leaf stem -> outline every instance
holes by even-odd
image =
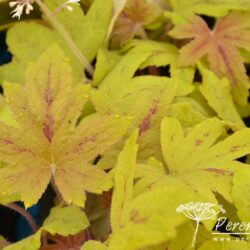
[[[23,216],[29,224],[33,232],[35,233],[39,228],[36,223],[34,219],[32,217],[26,210],[19,206],[13,203],[9,203],[8,205],[3,205],[5,206],[9,208]],[[0,204],[2,205],[4,204]]]
[[[63,26],[53,15],[53,14],[45,4],[40,0],[36,0],[34,1],[38,4],[42,11],[47,17],[53,27],[58,31],[65,41],[76,57],[79,61],[81,63],[91,76],[93,76],[94,72],[94,70],[92,66],[74,42]]]

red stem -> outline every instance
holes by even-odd
[[[11,209],[20,214],[26,219],[30,226],[33,232],[35,233],[39,228],[36,223],[32,217],[26,210],[19,206],[13,203],[11,203],[7,205],[3,205]]]

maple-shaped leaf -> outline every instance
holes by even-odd
[[[77,122],[84,104],[88,99],[88,86],[80,85],[73,86],[71,78],[70,68],[65,57],[57,46],[52,46],[47,52],[40,57],[37,63],[30,66],[27,72],[26,83],[24,87],[17,84],[5,84],[5,91],[6,99],[20,126],[19,130],[2,123],[0,129],[0,157],[7,165],[0,169],[0,178],[1,182],[0,193],[5,195],[20,194],[27,208],[38,201],[52,178],[66,202],[83,206],[85,198],[84,191],[99,193],[109,189],[112,183],[109,177],[106,173],[91,165],[90,161],[120,140],[121,136],[126,132],[127,123],[124,119],[94,114],[84,118],[81,122]]]
[[[126,5],[123,11],[118,18],[114,26],[114,29],[111,35],[111,43],[113,47],[118,48],[120,47],[133,38],[137,33],[142,36],[147,36],[145,35],[144,26],[145,26],[153,22],[161,15],[161,11],[160,7],[156,4],[152,2],[143,0],[128,0]]]
[[[246,165],[236,160],[250,152],[250,129],[246,128],[236,132],[223,140],[222,137],[225,133],[224,125],[219,119],[215,118],[208,119],[192,128],[189,133],[185,135],[180,123],[177,119],[168,117],[162,121],[162,131],[161,138],[163,154],[166,162],[171,172],[178,172],[183,170],[202,169],[207,169],[213,171],[234,170],[234,166],[242,166]]]
[[[36,250],[40,249],[41,243],[41,237],[43,233],[48,233],[52,236],[56,236],[57,234],[61,235],[61,240],[65,238],[63,236],[75,235],[89,226],[89,222],[85,214],[79,207],[73,206],[69,206],[67,207],[53,207],[48,217],[45,221],[40,229],[34,234],[24,239],[5,248],[7,250],[21,250],[19,249],[28,250]],[[53,248],[57,250],[70,249],[68,248],[64,248]],[[52,248],[48,248],[44,247],[43,249],[54,249]],[[77,237],[73,240],[77,241]],[[78,245],[78,249],[81,247]],[[60,246],[64,246],[63,244]]]
[[[187,66],[196,63],[206,55],[208,55],[208,59],[211,70],[216,73],[219,77],[226,76],[231,81],[232,93],[236,102],[241,105],[245,105],[247,102],[249,85],[249,81],[244,64],[244,60],[237,48],[242,48],[249,51],[250,32],[249,13],[247,12],[231,12],[229,15],[218,20],[213,30],[210,30],[207,24],[201,17],[194,15],[191,17],[188,23],[178,25],[169,33],[174,37],[180,39],[194,39],[186,45],[180,50],[179,65],[182,66]]]
[[[250,133],[250,129],[246,128],[236,132],[232,135],[223,140],[225,136],[225,131],[223,123],[216,118],[208,119],[197,125],[185,136],[180,123],[176,118],[166,117],[162,122],[162,131],[161,138],[163,154],[168,170],[172,174],[166,178],[162,174],[158,174],[156,185],[161,185],[178,181],[183,182],[192,187],[199,193],[211,201],[214,199],[212,192],[220,193],[227,201],[232,202],[231,189],[232,178],[235,172],[240,168],[246,167],[247,165],[236,160],[245,155],[249,154],[250,150],[250,142],[249,137]]]

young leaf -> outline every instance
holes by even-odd
[[[170,33],[173,37],[180,39],[189,38],[193,40],[186,45],[180,50],[179,65],[184,66],[192,65],[193,64],[206,55],[208,55],[208,59],[211,69],[220,77],[225,76],[230,79],[232,87],[232,93],[236,102],[241,105],[245,105],[247,102],[249,82],[244,65],[244,60],[237,48],[242,48],[250,51],[249,40],[250,33],[249,30],[250,25],[248,19],[249,14],[246,12],[232,12],[227,16],[220,19],[216,24],[215,28],[211,31],[203,19],[198,16],[192,16],[189,23],[180,25],[174,28]]]
[[[227,78],[219,79],[213,72],[208,70],[205,67],[201,66],[200,67],[203,79],[202,84],[199,89],[202,94],[207,100],[209,105],[217,112],[219,117],[224,120],[230,122],[234,124],[238,127],[241,128],[245,126],[243,121],[240,116],[234,104],[233,99],[231,93],[231,87],[230,83]]]
[[[114,29],[111,35],[111,43],[113,47],[118,48],[123,46],[127,42],[133,38],[137,33],[140,35],[145,36],[144,26],[148,25],[155,21],[161,14],[161,10],[158,5],[152,2],[148,2],[143,0],[128,0],[126,5],[123,11],[119,17],[118,17],[114,27]]]
[[[3,124],[1,125],[0,148],[0,158],[9,165],[0,169],[0,178],[1,182],[0,193],[11,195],[20,193],[26,207],[35,204],[41,196],[52,177],[66,202],[82,206],[84,205],[85,196],[84,191],[99,193],[109,189],[112,183],[108,175],[104,172],[95,167],[90,165],[89,161],[119,141],[121,137],[126,131],[127,123],[124,119],[94,114],[86,118],[78,125],[77,122],[84,104],[88,98],[88,87],[81,85],[72,86],[70,69],[63,54],[57,46],[52,46],[46,53],[42,55],[36,64],[31,65],[27,73],[27,82],[25,88],[15,84],[7,85],[5,95],[11,109],[20,125],[20,129],[11,128]]]
[[[128,208],[132,200],[133,196],[133,186],[136,163],[136,160],[138,147],[136,142],[138,131],[136,131],[128,141],[127,139],[125,146],[123,150],[119,155],[117,164],[115,168],[114,181],[114,189],[112,199],[111,220],[112,230],[114,233],[118,231],[128,219],[128,213],[127,215]]]

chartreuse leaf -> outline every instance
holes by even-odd
[[[125,146],[123,150],[119,155],[117,164],[114,170],[115,171],[114,178],[114,189],[112,198],[111,221],[112,230],[115,234],[128,219],[128,215],[127,213],[131,202],[133,197],[133,186],[135,170],[136,165],[136,161],[138,146],[136,143],[138,132],[137,130],[128,141],[127,139]]]
[[[210,115],[204,107],[198,102],[194,99],[189,97],[177,97],[179,98],[175,98],[175,100],[172,105],[170,110],[169,115],[178,119],[184,127],[189,128],[194,126],[206,119],[210,117]]]
[[[110,188],[112,183],[108,175],[104,172],[93,166],[88,162],[117,142],[126,131],[127,123],[124,119],[111,116],[102,116],[94,114],[85,118],[78,125],[77,121],[84,105],[88,99],[88,86],[78,85],[73,87],[70,70],[65,57],[57,46],[52,46],[47,52],[40,57],[37,63],[30,66],[27,72],[26,85],[22,87],[16,84],[5,85],[5,93],[7,102],[17,121],[20,125],[20,129],[13,128],[4,124],[0,126],[1,133],[0,140],[0,157],[7,165],[0,169],[0,178],[1,182],[0,193],[7,195],[20,194],[27,208],[37,202],[48,185],[49,181],[53,178],[64,199],[69,203],[83,206],[85,198],[84,191],[99,193]]]
[[[33,22],[25,23],[27,22],[20,22],[15,25],[8,30],[7,37],[7,41],[8,47],[13,56],[12,62],[8,64],[4,65],[0,67],[0,78],[1,82],[6,81],[13,82],[17,82],[23,84],[25,83],[25,74],[27,66],[31,62],[35,62],[41,54],[45,52],[53,43],[57,43],[63,49],[65,54],[68,57],[73,69],[72,72],[73,78],[76,82],[84,80],[83,70],[81,66],[67,46],[59,35],[49,28],[43,25],[38,24]],[[35,39],[39,36],[39,40]],[[26,35],[31,34],[33,35]]]
[[[4,250],[37,250],[39,249],[41,245],[40,241],[41,233],[39,230],[37,233],[32,236],[29,237],[22,240],[17,243],[10,245],[4,248]]]
[[[249,183],[250,172],[248,168],[246,168],[238,171],[235,175],[233,181],[233,186],[232,193],[234,201],[234,203],[238,211],[237,213],[238,213],[239,218],[243,221],[249,221],[250,219],[249,211],[250,205],[250,197],[249,192],[250,188]]]
[[[136,138],[136,133],[135,131],[131,138],[127,141],[123,150],[119,155],[118,162],[114,170],[115,182],[111,210],[111,216],[112,234],[109,243],[109,250],[118,249],[125,250],[135,250],[144,247],[162,243],[168,240],[174,236],[176,232],[175,228],[186,221],[184,217],[179,217],[175,210],[179,203],[185,202],[187,199],[195,200],[193,189],[189,188],[187,194],[179,191],[185,186],[181,183],[174,183],[171,185],[152,190],[139,195],[134,200],[133,198],[134,192],[133,192],[135,173],[136,155],[137,151]],[[157,164],[157,162],[151,159],[152,164]]]
[[[131,117],[131,122],[129,130],[131,132],[139,127],[139,158],[144,160],[153,155],[156,154],[158,158],[162,158],[160,148],[160,120],[166,115],[167,115],[176,93],[183,94],[182,87],[175,80],[164,77],[148,76],[143,77],[135,77],[125,85],[121,85],[118,92],[109,91],[106,96],[101,88],[92,92],[92,100],[98,113],[111,114],[117,114],[129,117]],[[118,155],[119,151],[122,147],[122,143],[119,148],[115,146],[114,150],[108,151],[99,163],[99,166],[108,167],[114,166],[115,155]]]
[[[245,126],[234,104],[233,99],[231,93],[231,87],[230,83],[227,78],[220,79],[211,71],[200,65],[200,69],[202,74],[203,79],[202,84],[199,89],[203,95],[207,100],[210,107],[214,109],[218,114],[220,118],[226,121],[230,122],[234,124],[240,128]]]
[[[162,49],[162,43],[157,43],[146,42],[138,44],[141,46],[136,46],[127,52],[113,69],[104,79],[100,84],[100,88],[104,91],[108,92],[111,88],[116,90],[133,78],[133,77],[135,73],[139,68],[141,64],[145,61],[152,55],[157,52],[159,48]],[[118,91],[113,91],[116,92],[120,92]]]
[[[194,188],[199,195],[210,202],[217,203],[213,191],[221,194],[227,201],[232,202],[231,189],[232,179],[235,171],[246,165],[236,160],[236,159],[249,153],[249,129],[244,129],[235,133],[222,141],[222,135],[225,133],[222,122],[216,118],[208,119],[197,125],[185,136],[180,123],[176,118],[166,117],[162,122],[162,132],[161,139],[164,158],[171,175],[165,174],[161,171],[152,178],[150,172],[146,174],[140,185],[141,190],[145,189],[149,186],[158,186],[171,185],[171,183],[181,182]]]
[[[231,10],[248,10],[250,9],[250,5],[248,1],[246,0],[234,1],[236,0],[206,0],[208,1],[200,0],[179,0],[181,1],[169,0],[171,8],[172,6],[172,11],[167,11],[166,13],[167,17],[170,17],[175,24],[178,24],[186,21],[188,17],[189,17],[193,14],[201,14],[209,16],[217,17],[224,16]]]
[[[113,0],[107,0],[105,1],[101,0],[95,0],[88,11],[88,12],[85,16],[80,6],[76,5],[73,6],[74,11],[70,12],[65,8],[59,12],[56,16],[61,24],[63,25],[76,44],[89,61],[92,61],[96,55],[98,50],[104,45],[112,15],[113,11]],[[66,2],[63,0],[58,0],[52,1],[46,0],[45,3],[51,10],[53,12],[62,4]]]
[[[136,250],[147,246],[156,245],[167,241],[175,237],[176,233],[176,228],[187,220],[186,217],[176,213],[176,209],[180,204],[199,199],[197,196],[195,198],[194,192],[191,187],[187,187],[180,183],[173,183],[173,185],[159,188],[155,188],[135,198],[130,205],[129,214],[129,219],[125,225],[118,232],[113,234],[110,240],[109,250],[119,249],[124,250]]]
[[[45,221],[42,227],[33,235],[25,239],[20,241],[5,248],[7,250],[36,250],[40,249],[41,244],[40,240],[41,236],[44,231],[49,233],[53,235],[58,234],[64,236],[73,235],[87,228],[89,224],[88,220],[84,212],[83,213],[79,207],[71,206],[66,207],[56,207],[52,208],[49,217]]]
[[[19,124],[16,121],[13,114],[10,110],[8,106],[7,106],[3,96],[1,94],[0,99],[0,121],[7,124],[11,125],[12,127],[19,128]]]
[[[35,62],[42,53],[44,53],[51,44],[56,43],[61,47],[69,59],[73,69],[73,74],[75,82],[85,80],[84,71],[83,67],[59,33],[52,29],[34,22],[25,23],[24,21],[15,25],[8,31],[7,42],[10,51],[14,56],[12,62],[0,68],[0,80],[22,83],[25,83],[25,71],[28,63]],[[96,55],[98,50],[103,47],[112,15],[112,0],[108,0],[104,1],[100,0],[95,0],[87,14],[85,16],[80,6],[76,5],[73,5],[74,11],[71,12],[64,8],[59,11],[56,16],[58,20],[64,27],[77,46],[86,58],[90,61],[92,61]],[[46,3],[53,12],[61,4],[66,2],[62,0],[58,0],[54,1],[46,1]],[[40,40],[36,40],[38,36]]]
[[[249,137],[250,133],[250,129],[243,129],[226,138],[225,140],[221,140],[220,138],[224,132],[223,124],[219,119],[215,118],[208,119],[197,125],[185,136],[180,123],[177,119],[166,117],[162,123],[162,135],[161,137],[163,154],[166,162],[171,171],[177,171],[197,169],[216,169],[219,171],[234,169],[235,166],[245,165],[235,160],[245,155],[250,152],[250,141]]]
[[[97,241],[91,240],[89,241],[88,241],[85,243],[84,244],[81,248],[81,250],[108,250],[108,247],[102,243]]]
[[[97,60],[95,68],[94,77],[92,84],[92,86],[98,86],[99,84],[111,71],[120,60],[121,59],[121,55],[116,52],[112,51],[109,51],[105,49],[101,49],[103,50],[99,50],[96,60]]]
[[[169,33],[175,38],[180,39],[189,38],[193,40],[180,49],[179,66],[188,66],[196,63],[207,54],[210,67],[214,73],[216,73],[219,77],[226,76],[230,80],[232,88],[232,92],[234,99],[238,104],[243,105],[247,103],[249,84],[249,80],[247,76],[243,58],[237,48],[242,48],[249,51],[250,47],[248,42],[250,34],[249,29],[250,25],[248,17],[249,17],[249,12],[232,12],[227,16],[220,19],[216,23],[215,28],[211,31],[205,21],[200,17],[195,15],[191,17],[187,24],[178,25]]]

